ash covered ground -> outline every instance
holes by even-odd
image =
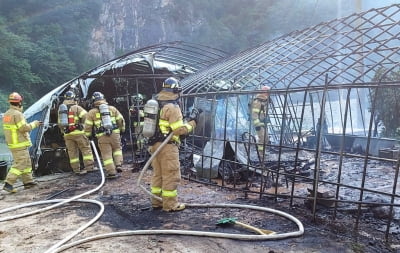
[[[352,213],[339,213],[339,222],[330,219],[331,213],[329,209],[320,211],[315,220],[304,201],[296,200],[292,208],[288,207],[287,200],[263,197],[256,194],[249,194],[245,196],[243,192],[224,189],[218,186],[209,186],[184,179],[179,189],[181,201],[187,203],[223,203],[252,205],[273,208],[291,214],[303,223],[305,231],[302,236],[276,240],[254,241],[179,235],[142,235],[115,237],[92,241],[70,248],[65,252],[231,252],[374,252],[396,252],[397,244],[395,240],[387,244],[377,235],[382,224],[366,214],[366,218],[377,224],[371,228],[367,228],[356,236],[353,232],[354,220]],[[230,208],[200,208],[190,207],[180,212],[168,213],[158,210],[152,210],[147,194],[137,186],[139,171],[132,172],[132,165],[126,163],[120,177],[114,180],[106,180],[105,184],[100,190],[85,197],[103,202],[105,206],[105,212],[97,222],[72,239],[70,242],[96,235],[120,231],[169,229],[246,234],[255,234],[236,225],[220,226],[216,224],[225,218],[235,218],[239,221],[261,228],[283,233],[298,230],[297,226],[289,220],[276,215],[259,211]],[[74,202],[42,213],[18,219],[0,222],[0,252],[44,252],[94,217],[100,208],[91,204]],[[19,187],[16,194],[1,193],[0,210],[20,204],[49,199],[63,199],[72,197],[94,188],[101,183],[101,175],[98,171],[82,176],[77,176],[70,173],[63,173],[39,177],[39,187],[28,190]],[[148,170],[144,174],[141,184],[148,188],[152,171]],[[18,213],[29,211],[40,207],[29,207],[1,215],[0,218]]]

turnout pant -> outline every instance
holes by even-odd
[[[13,162],[11,167],[9,171],[8,172],[5,182],[11,185],[13,185],[20,177],[24,185],[33,182],[32,169],[32,164],[29,153],[29,149],[30,148],[26,147],[25,148],[14,150],[16,149],[12,149],[11,151],[13,158]]]
[[[103,165],[108,175],[114,175],[117,173],[116,168],[116,166],[121,166],[123,162],[123,156],[121,146],[120,138],[120,134],[114,133],[110,134],[112,135],[105,135],[98,137],[98,144],[103,162]]]
[[[181,176],[180,170],[179,153],[179,149],[177,144],[166,144],[160,151],[157,155],[152,162],[153,172],[151,183],[151,192],[156,195],[162,197],[162,203],[158,200],[152,197],[152,203],[153,207],[161,207],[165,210],[168,211],[173,209],[179,205],[178,201],[178,197],[177,188],[180,182]],[[154,153],[162,142],[158,142],[152,146],[150,152]]]
[[[84,165],[86,170],[89,171],[93,170],[94,166],[94,159],[88,138],[83,134],[77,135],[64,135],[65,142],[67,150],[69,157],[70,165],[73,171],[76,173],[80,171],[79,151],[81,151]]]

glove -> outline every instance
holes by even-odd
[[[200,109],[193,108],[192,111],[189,116],[189,121],[193,120],[194,121],[196,122],[197,125],[198,118],[200,113],[202,113],[202,110]]]

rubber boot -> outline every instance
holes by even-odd
[[[116,168],[117,173],[121,173],[122,171],[122,165],[117,165]]]
[[[25,184],[24,185],[24,189],[29,189],[38,185],[38,183],[33,181]]]
[[[4,190],[10,193],[16,193],[17,191],[12,185],[6,182],[5,183],[3,189]]]

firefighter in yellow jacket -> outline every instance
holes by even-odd
[[[33,129],[37,127],[43,123],[36,120],[28,124],[22,112],[23,110],[22,103],[23,99],[21,95],[16,92],[9,94],[8,101],[10,104],[10,108],[3,116],[3,126],[6,142],[13,156],[13,162],[5,180],[5,184],[3,189],[11,193],[17,192],[13,185],[20,177],[26,190],[38,184],[34,180],[32,174],[32,165],[29,153],[29,148],[32,144],[30,139],[29,132]]]
[[[83,126],[87,111],[76,103],[76,94],[72,91],[67,91],[64,96],[63,104],[59,108],[59,115],[58,122],[62,132],[64,134],[64,138],[69,158],[70,165],[74,173],[78,175],[81,175],[94,170],[94,159],[88,138],[85,134],[83,130]],[[81,152],[85,168],[81,170],[80,163],[79,152]]]
[[[94,103],[94,107],[87,114],[84,126],[84,130],[87,137],[91,136],[93,130],[98,141],[98,144],[103,162],[103,165],[106,171],[106,178],[112,179],[117,177],[117,172],[122,172],[123,156],[121,146],[121,135],[125,130],[125,121],[122,115],[115,107],[108,104],[104,96],[101,92],[94,92],[92,98]]]
[[[155,195],[162,198],[162,201],[152,197],[152,208],[161,208],[165,211],[179,211],[185,208],[184,204],[178,202],[178,193],[177,189],[181,179],[180,169],[179,154],[180,136],[189,134],[195,128],[198,112],[188,120],[190,121],[185,123],[178,101],[180,92],[179,81],[175,78],[171,77],[164,80],[162,90],[157,94],[156,99],[160,105],[159,120],[158,126],[159,130],[156,131],[155,136],[149,139],[149,150],[152,154],[157,150],[161,143],[170,132],[174,133],[171,141],[162,148],[152,162],[153,172],[151,183],[151,192]]]
[[[144,98],[142,94],[139,93],[133,97],[134,103],[135,104],[130,107],[130,114],[133,122],[134,132],[137,148],[137,152],[139,155],[143,151],[145,143],[144,137],[142,133],[143,131],[144,120],[143,101]]]
[[[258,149],[264,155],[265,144],[268,144],[269,140],[267,127],[266,122],[268,110],[268,103],[270,86],[263,86],[260,93],[256,95],[251,104],[251,115],[254,127],[255,127],[257,135]]]

